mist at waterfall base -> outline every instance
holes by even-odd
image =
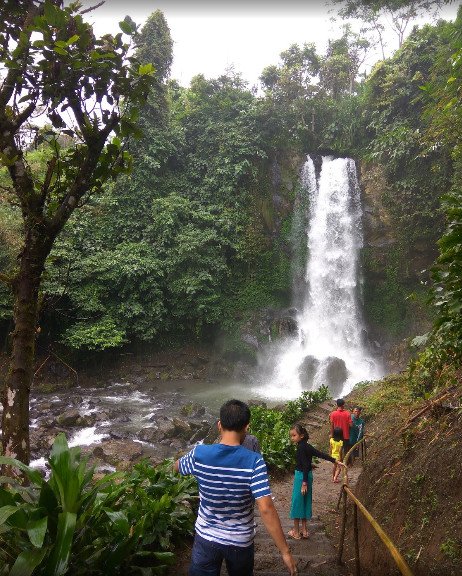
[[[299,213],[294,215],[294,222],[298,222],[298,228],[294,227],[294,242],[306,249],[306,267],[301,278],[295,277],[295,308],[291,311],[296,329],[290,334],[266,348],[261,355],[260,362],[265,382],[265,396],[292,399],[297,397],[305,390],[316,390],[322,385],[327,385],[334,398],[348,394],[357,382],[379,379],[382,375],[380,361],[372,354],[361,315],[361,294],[360,253],[363,243],[361,199],[355,164],[352,159],[308,156],[302,170],[299,197],[296,201]]]

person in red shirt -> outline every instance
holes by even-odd
[[[331,412],[329,416],[330,424],[330,436],[332,439],[334,432],[334,428],[341,428],[343,435],[343,456],[347,453],[350,447],[350,428],[352,425],[352,421],[350,412],[344,408],[345,402],[343,398],[340,398],[336,400],[337,409]]]

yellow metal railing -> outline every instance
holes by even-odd
[[[349,497],[353,502],[353,523],[355,554],[355,576],[360,576],[360,556],[359,541],[358,518],[358,508],[366,520],[370,523],[385,546],[393,558],[402,575],[407,576],[414,576],[412,572],[405,560],[392,541],[366,508],[354,494],[348,486],[348,477],[346,471],[343,477],[343,482],[337,508],[338,509],[341,501],[343,498],[343,513],[338,554],[337,560],[338,564],[342,564],[342,558],[345,538],[347,519],[347,498]],[[344,457],[344,462],[347,464],[351,454],[358,446],[365,442],[365,436],[351,448]]]

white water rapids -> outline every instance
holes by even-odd
[[[270,388],[279,395],[283,387],[288,397],[297,397],[303,389],[317,390],[322,384],[328,384],[334,397],[348,393],[358,381],[377,379],[381,374],[380,366],[367,349],[360,305],[360,287],[359,256],[363,243],[361,202],[355,164],[352,159],[323,157],[320,173],[317,178],[314,161],[308,156],[302,172],[302,193],[308,195],[307,259],[304,296],[301,308],[297,313],[298,336],[286,340],[278,356]]]

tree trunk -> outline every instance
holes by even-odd
[[[30,458],[29,417],[29,400],[34,371],[36,327],[38,315],[39,286],[50,244],[39,237],[39,233],[34,228],[26,234],[25,244],[20,260],[20,269],[13,285],[14,299],[14,331],[12,337],[12,352],[3,395],[2,438],[3,454],[29,464]]]

